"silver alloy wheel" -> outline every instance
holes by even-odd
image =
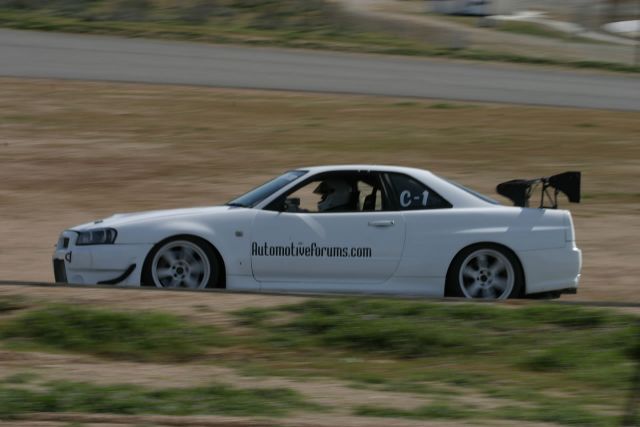
[[[509,297],[513,290],[515,282],[515,274],[513,266],[507,257],[499,251],[492,249],[478,249],[467,256],[463,261],[460,267],[458,281],[461,290],[465,297],[470,298],[499,299],[505,299]]]
[[[167,243],[159,249],[152,260],[151,269],[153,281],[156,287],[182,287],[194,289],[202,288],[206,287],[212,274],[210,261],[204,250],[198,244],[185,240],[176,240]]]

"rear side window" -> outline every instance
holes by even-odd
[[[416,210],[439,209],[451,208],[453,206],[440,196],[418,181],[406,175],[400,174],[388,174],[390,182],[393,188],[396,204],[399,210]]]

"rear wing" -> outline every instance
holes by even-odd
[[[505,182],[498,185],[496,190],[499,194],[508,198],[513,202],[515,206],[525,207],[529,207],[529,200],[536,189],[540,188],[541,193],[540,204],[539,208],[547,208],[556,209],[558,206],[558,194],[561,193],[565,194],[570,202],[579,204],[580,200],[581,172],[566,172],[556,175],[529,180],[518,179]]]

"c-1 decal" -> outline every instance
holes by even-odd
[[[403,190],[400,195],[400,202],[401,206],[405,208],[410,206],[412,203],[412,201],[419,201],[422,197],[421,204],[426,207],[428,202],[429,193],[427,190],[423,191],[421,195],[412,196],[410,190]]]

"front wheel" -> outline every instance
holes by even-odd
[[[516,298],[521,296],[524,286],[524,278],[521,266],[516,257],[509,251],[497,245],[485,244],[470,246],[459,253],[454,260],[450,269],[447,279],[447,295],[475,299],[499,299]]]
[[[152,286],[164,288],[183,288],[194,289],[213,288],[217,286],[221,279],[221,268],[219,259],[213,249],[203,240],[188,236],[169,239],[160,243],[153,249],[147,258],[143,270],[143,283],[148,286]]]

